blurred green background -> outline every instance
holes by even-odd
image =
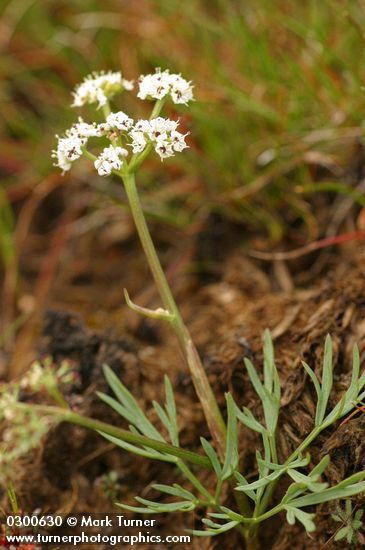
[[[179,109],[183,127],[191,132],[190,151],[161,166],[157,161],[151,161],[143,177],[150,213],[182,225],[216,210],[240,223],[267,232],[274,241],[280,239],[293,224],[298,228],[299,239],[318,236],[318,224],[311,200],[311,192],[332,190],[354,195],[351,182],[343,178],[356,155],[362,131],[365,65],[363,60],[365,19],[365,5],[357,1],[239,0],[167,0],[42,1],[13,0],[1,3],[0,62],[2,76],[0,122],[1,143],[0,166],[3,187],[12,189],[12,197],[23,196],[54,170],[50,157],[55,133],[62,133],[79,114],[69,107],[71,89],[92,70],[122,70],[126,78],[132,79],[158,66],[180,72],[195,83],[196,102],[189,108]],[[182,182],[171,190],[161,204],[161,182]],[[127,107],[140,111],[147,106],[127,98]],[[77,176],[72,175],[65,178],[69,181]]]
[[[157,67],[168,68],[194,82],[196,100],[188,107],[169,106],[167,116],[180,117],[182,130],[189,133],[189,149],[162,164],[156,156],[149,159],[138,179],[149,220],[156,219],[161,230],[157,238],[160,252],[179,241],[182,234],[194,244],[193,234],[220,231],[219,225],[234,227],[242,246],[264,250],[298,248],[321,238],[361,228],[365,203],[363,129],[365,64],[364,59],[365,3],[355,0],[184,0],[90,0],[3,0],[0,4],[0,68],[2,84],[0,91],[0,239],[2,294],[0,345],[6,342],[5,363],[12,347],[18,351],[13,363],[28,365],[25,350],[31,349],[34,338],[32,315],[41,315],[60,265],[75,264],[73,271],[87,272],[86,262],[93,264],[96,240],[100,239],[99,228],[113,220],[117,227],[121,214],[110,209],[113,198],[124,199],[120,182],[98,177],[89,161],[82,161],[64,176],[52,165],[51,152],[56,143],[55,134],[62,134],[81,114],[85,120],[94,120],[95,111],[71,109],[71,91],[90,71],[121,70],[126,79],[136,79]],[[135,117],[149,115],[150,103],[137,100],[134,94],[124,94],[115,105]],[[103,301],[105,280],[97,274],[101,287],[97,292],[92,285],[76,289],[83,305],[98,293]],[[121,271],[111,269],[112,251],[105,267],[118,282],[110,303],[120,309]],[[75,298],[60,280],[58,293],[74,304]],[[118,226],[116,242],[132,234]],[[210,256],[217,260],[217,247],[226,245],[214,240]],[[200,257],[189,251],[196,264],[189,269],[199,270]],[[67,255],[66,246],[71,231],[73,254]],[[19,333],[15,344],[14,336],[27,318],[29,322]],[[120,256],[115,255],[115,265],[120,265]]]

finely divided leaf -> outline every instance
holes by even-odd
[[[194,530],[188,531],[192,534],[196,536],[203,537],[215,536],[224,532],[226,532],[234,528],[238,525],[238,521],[231,521],[216,528],[212,528],[206,531]],[[205,522],[205,520],[202,521]]]
[[[308,364],[303,361],[302,360],[302,364],[307,373],[310,377],[314,385],[316,391],[317,397],[317,402],[319,401],[321,394],[321,388],[317,377],[313,370],[310,368]]]
[[[270,332],[267,328],[264,332],[264,344],[263,348],[264,352],[264,385],[268,392],[272,394],[273,386],[273,374],[275,369],[274,360],[274,352],[272,340]]]
[[[234,401],[232,396],[228,393],[226,396],[228,414],[227,427],[227,432],[226,453],[224,465],[223,464],[222,479],[224,480],[231,476],[237,468],[238,462],[238,439],[237,424],[236,409],[237,407]]]
[[[264,427],[258,422],[252,413],[249,409],[245,407],[243,409],[243,413],[237,406],[236,411],[236,413],[238,420],[242,422],[245,426],[252,430],[262,434],[266,431]]]
[[[128,419],[130,423],[134,425],[145,435],[162,442],[166,440],[161,435],[147,418],[138,403],[127,389],[121,382],[112,370],[108,366],[104,365],[103,369],[106,380],[113,391],[124,408],[124,414],[120,412],[124,417]],[[106,402],[112,403],[110,397],[103,394],[101,398]],[[115,409],[115,405],[111,405]]]
[[[112,436],[101,431],[98,431],[99,434],[103,436],[103,437],[117,446],[123,449],[138,455],[148,458],[165,462],[175,463],[179,460],[177,457],[161,453],[153,449],[143,448],[134,445]]]
[[[201,437],[200,440],[203,448],[211,463],[216,474],[218,479],[220,479],[222,475],[222,467],[219,461],[218,456],[212,445],[208,442],[205,438]]]
[[[328,401],[332,387],[333,383],[332,353],[332,341],[330,335],[327,335],[325,343],[324,358],[322,374],[322,380],[321,391],[320,396],[318,400],[316,413],[315,424],[317,426],[321,425],[325,416]]]
[[[319,504],[325,502],[327,502],[331,500],[342,499],[358,494],[365,491],[365,481],[358,481],[365,478],[365,472],[361,472],[359,478],[359,474],[355,474],[349,478],[348,478],[336,486],[326,489],[321,492],[303,496],[290,501],[290,505],[297,507],[301,507]]]
[[[297,508],[290,506],[285,506],[287,513],[287,520],[289,524],[293,525],[296,519],[302,523],[308,533],[315,531],[315,525],[313,521],[315,514],[311,514],[303,511]]]
[[[196,497],[189,491],[188,491],[177,484],[175,484],[172,486],[161,484],[153,484],[152,487],[156,490],[164,493],[182,498],[182,499],[194,501],[196,500]]]

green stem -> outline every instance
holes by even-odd
[[[310,433],[303,441],[299,446],[290,456],[286,461],[285,466],[297,458],[311,443],[321,432],[323,430],[329,426],[319,426],[315,428]]]
[[[58,388],[55,384],[48,384],[47,386],[47,390],[49,394],[60,407],[64,409],[69,409],[69,406],[62,394]]]
[[[142,447],[146,447],[176,457],[182,461],[185,461],[207,469],[212,469],[209,459],[191,451],[185,450],[170,444],[152,439],[142,435],[133,433],[129,431],[95,419],[81,415],[72,411],[58,407],[32,404],[18,403],[16,407],[24,409],[31,407],[46,416],[51,415],[57,418],[58,421],[62,421],[78,425],[98,432],[102,432],[129,443]]]
[[[135,172],[139,166],[143,163],[150,153],[153,147],[152,143],[148,143],[144,150],[140,153],[137,153],[133,155],[131,159],[129,164],[128,169],[131,172]]]
[[[284,508],[284,507],[281,503],[276,506],[265,513],[260,515],[256,517],[248,518],[244,518],[242,519],[242,523],[250,524],[254,524],[258,525],[260,523],[281,512]]]
[[[181,349],[189,367],[193,383],[200,401],[211,433],[222,459],[225,453],[226,431],[224,422],[216,400],[205,371],[190,335],[183,321],[158,258],[153,242],[148,229],[136,187],[134,173],[121,174],[132,214],[142,246],[165,309],[173,316],[170,321],[176,333]]]
[[[144,216],[136,188],[134,175],[129,174],[122,177],[125,185],[125,189],[132,214],[141,242],[147,260],[161,297],[165,309],[174,316],[180,317],[175,301],[160,263],[151,237]]]
[[[81,149],[85,157],[94,162],[97,158],[97,156],[96,156],[89,151],[84,147],[81,147]]]
[[[111,110],[110,105],[108,100],[102,107],[102,109],[105,119],[111,114]]]
[[[284,464],[287,465],[298,457],[310,444],[320,433],[325,427],[318,426],[308,435],[294,452],[290,456],[285,462]],[[280,478],[280,477],[268,486],[260,503],[257,510],[257,515],[264,513],[272,497],[274,491]]]
[[[165,98],[161,99],[156,101],[156,102],[149,118],[151,120],[158,117],[160,114],[162,110],[165,103]]]
[[[135,153],[132,157],[129,164],[128,169],[130,173],[135,172],[136,170],[142,163],[147,157],[151,151],[153,147],[152,143],[149,143],[141,153]],[[165,103],[165,98],[157,100],[150,115],[149,120],[151,120],[158,117],[162,110]]]
[[[255,507],[254,516],[255,519],[262,521],[274,513],[278,513],[280,505],[265,513],[266,510],[271,500],[276,487],[281,477],[281,475],[267,487],[262,499]],[[302,453],[306,450],[313,440],[317,438],[321,432],[330,425],[325,423],[314,428],[285,462],[284,465],[288,465],[297,458]],[[254,524],[250,531],[251,536],[255,536],[257,531],[257,526]],[[356,401],[357,402],[361,401],[363,395],[361,394]]]
[[[271,459],[272,462],[277,463],[278,459],[277,454],[276,443],[275,438],[275,434],[270,434],[268,438],[269,442],[270,449]]]
[[[254,514],[254,518],[258,519],[261,518],[260,521],[262,521],[273,514],[271,513],[273,509],[266,513],[265,512],[272,498],[274,492],[279,481],[281,477],[274,481],[267,487],[261,500],[255,507]],[[320,433],[324,428],[324,427],[319,426],[314,429],[310,433],[303,441],[299,446],[289,457],[284,464],[287,465],[298,457],[310,444]],[[255,524],[253,524],[249,532],[251,537],[255,537],[257,534],[257,530],[258,526]],[[267,514],[271,514],[268,517]]]

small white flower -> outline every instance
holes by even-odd
[[[170,137],[171,143],[174,150],[175,151],[180,152],[187,148],[188,146],[185,141],[185,137],[187,136],[177,131],[172,131]]]
[[[149,134],[151,129],[151,124],[149,120],[138,120],[132,129],[129,134],[132,139],[132,143],[131,144],[133,153],[138,153],[142,152],[145,148],[147,144],[149,138]]]
[[[103,150],[99,157],[95,160],[94,165],[97,170],[99,175],[104,176],[110,175],[113,170],[120,170],[123,163],[123,159],[119,157],[125,157],[128,155],[128,151],[121,147],[115,147],[111,145]]]
[[[188,147],[185,141],[185,136],[176,130],[178,126],[178,122],[161,117],[156,117],[155,119],[149,120],[139,120],[134,126],[129,135],[132,139],[131,147],[132,146],[133,153],[139,153],[143,151],[148,143],[152,143],[157,154],[163,159],[174,155],[174,152],[179,152]]]
[[[130,133],[130,137],[132,138],[132,142],[131,144],[133,153],[138,153],[142,152],[145,148],[147,144],[147,140],[143,131],[141,131],[133,129]]]
[[[58,159],[55,165],[62,169],[63,173],[70,170],[72,162],[81,157],[82,153],[82,147],[86,144],[87,140],[86,138],[81,138],[76,136],[72,136],[72,132],[68,131],[65,138],[58,138],[58,142],[57,149],[52,152],[52,157]]]
[[[78,123],[74,124],[66,133],[68,136],[82,138],[99,137],[103,135],[103,133],[99,127],[96,123],[89,124],[84,122],[80,116]]]
[[[139,79],[139,91],[137,95],[140,99],[162,99],[169,94],[174,103],[179,104],[186,104],[193,99],[193,87],[191,83],[187,81],[178,74],[170,74],[169,70],[162,71],[158,68],[154,74],[145,75],[141,75]]]
[[[155,144],[155,149],[156,153],[160,156],[161,160],[170,157],[174,155],[174,151],[172,145],[167,139],[159,137],[156,141]]]
[[[160,135],[165,135],[170,132],[175,131],[178,125],[178,122],[167,119],[160,117],[155,118],[149,121],[149,128],[147,131],[149,136],[151,140],[158,139]]]
[[[138,120],[134,127],[134,130],[139,131],[144,133],[148,133],[150,129],[151,125],[149,120]]]
[[[170,89],[169,71],[160,72],[162,71],[157,68],[155,74],[141,75],[139,79],[139,91],[137,95],[140,99],[162,99],[169,93]]]
[[[17,397],[12,393],[8,392],[0,395],[0,419],[3,418],[10,421],[16,417],[16,411]]]
[[[23,388],[28,388],[32,390],[37,391],[41,385],[44,377],[44,370],[41,366],[39,362],[35,362],[21,380],[20,385]]]
[[[115,113],[111,113],[106,120],[107,127],[110,129],[116,129],[120,131],[127,131],[131,129],[134,123],[133,119],[126,114],[122,111],[120,111]]]
[[[188,104],[189,101],[193,100],[193,87],[190,82],[187,81],[179,75],[171,75],[171,90],[170,94],[172,99],[175,104]]]
[[[98,107],[101,107],[106,104],[109,99],[124,89],[129,90],[133,89],[133,82],[122,78],[122,74],[119,72],[102,72],[98,73],[94,73],[86,77],[82,83],[78,85],[73,93],[74,100],[71,107],[79,107],[87,104],[98,103]]]
[[[132,91],[134,87],[134,81],[132,80],[128,80],[123,78],[122,80],[123,88],[128,91]]]

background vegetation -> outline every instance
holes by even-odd
[[[195,82],[197,100],[192,109],[181,111],[182,124],[191,131],[191,152],[178,160],[185,165],[170,167],[174,179],[182,183],[165,192],[170,204],[168,210],[160,204],[162,172],[157,161],[150,163],[151,170],[144,184],[152,190],[150,198],[152,210],[171,218],[171,209],[178,207],[178,222],[188,222],[197,211],[223,209],[238,220],[266,228],[272,237],[279,238],[293,219],[304,219],[314,235],[316,222],[312,215],[307,193],[320,178],[318,166],[337,168],[348,160],[348,146],[361,134],[364,100],[363,82],[365,72],[362,54],[364,47],[365,12],[361,2],[297,0],[259,1],[191,0],[187,2],[155,0],[143,0],[136,2],[109,0],[102,2],[14,0],[2,3],[1,70],[4,78],[0,128],[2,143],[0,162],[3,187],[15,186],[20,194],[30,192],[51,171],[49,155],[55,131],[61,132],[76,115],[69,107],[70,89],[92,70],[121,69],[129,79],[160,65],[181,72]],[[158,183],[158,201],[152,199]],[[192,194],[192,187],[201,193]]]

